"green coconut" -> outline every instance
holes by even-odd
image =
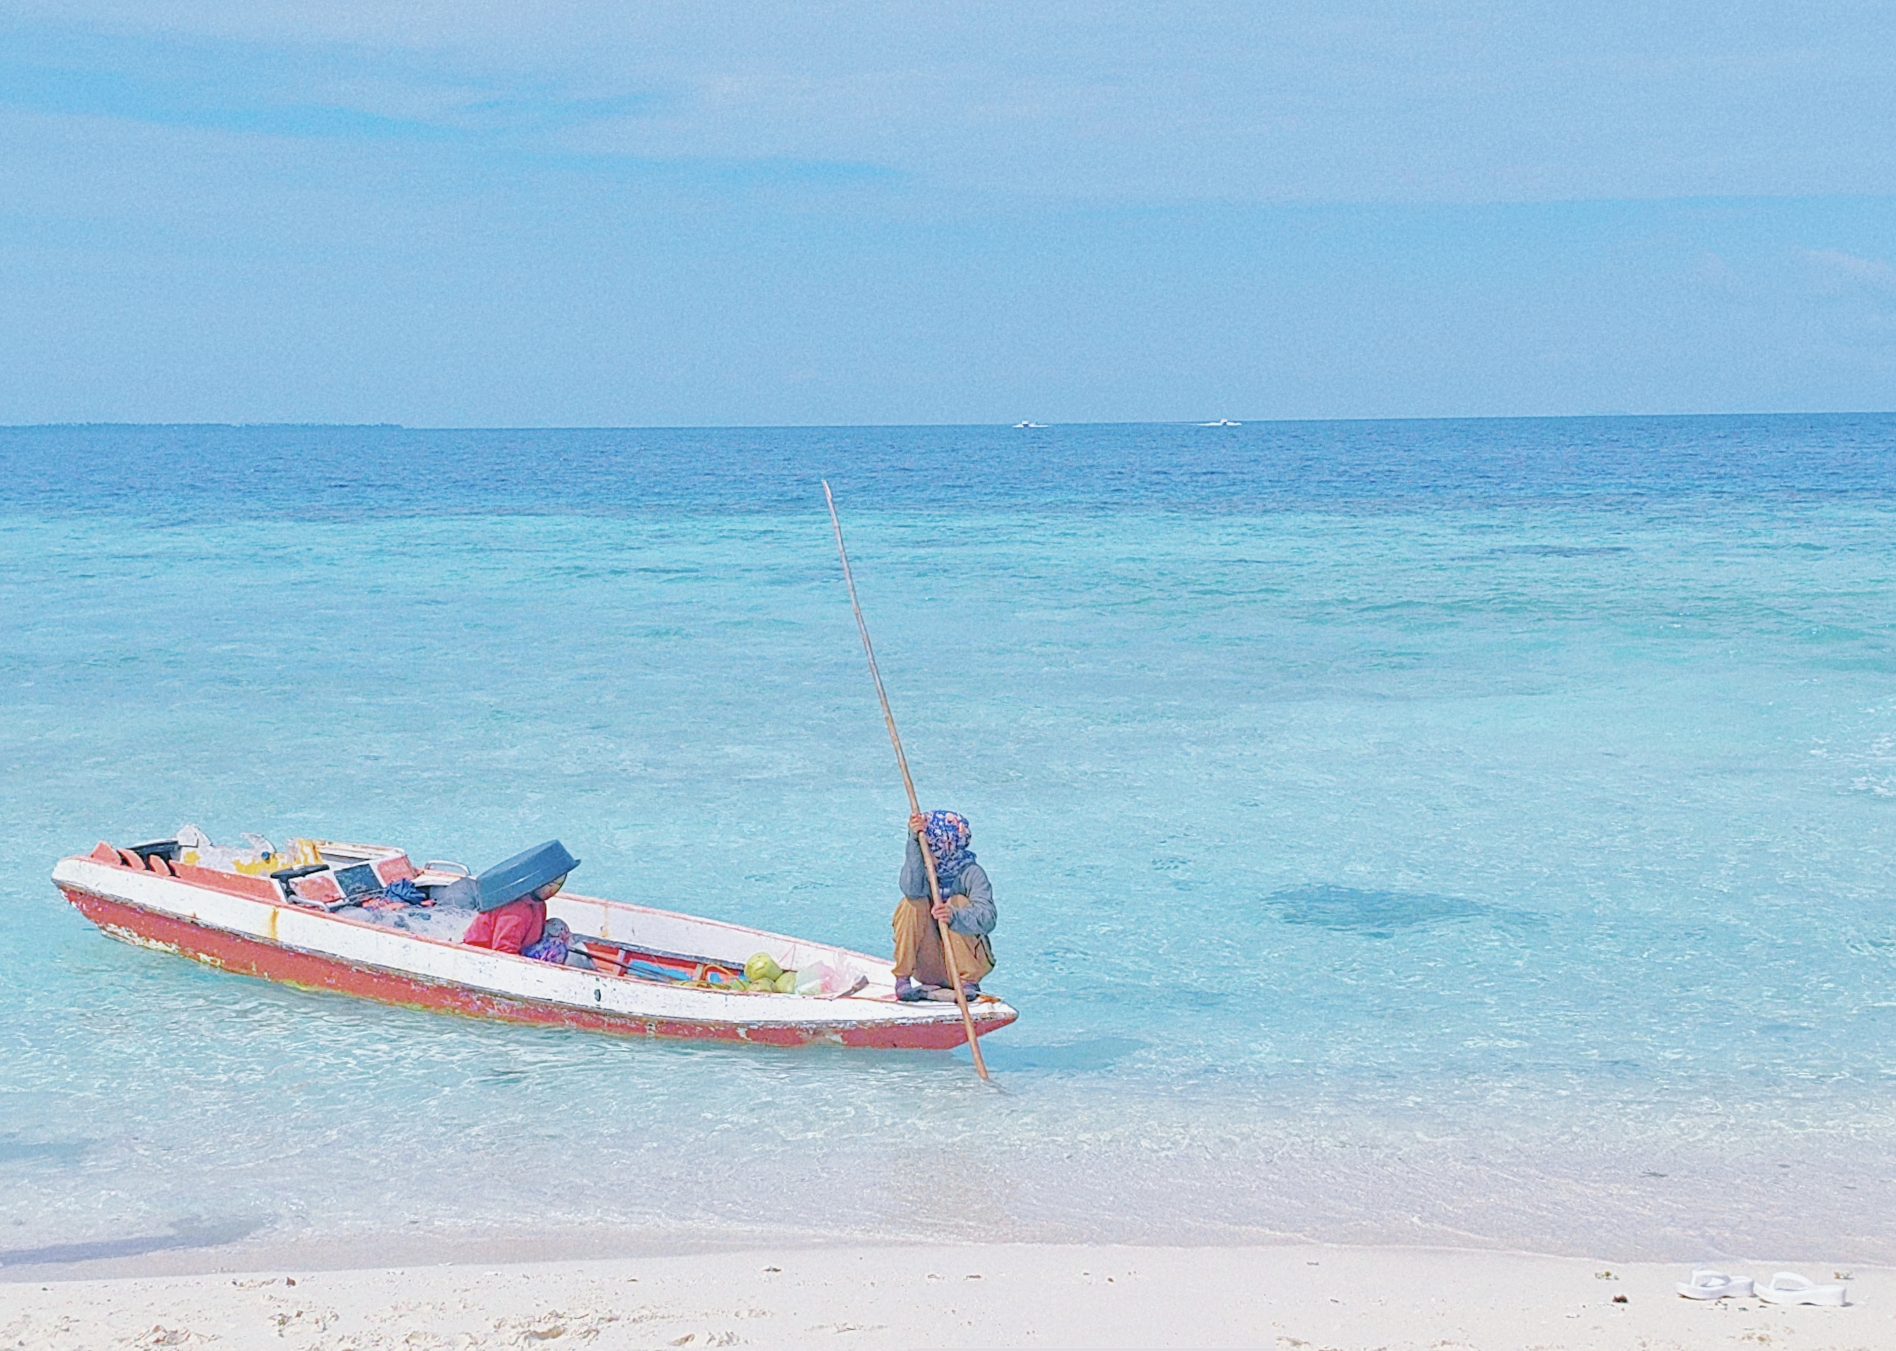
[[[759,952],[748,959],[744,967],[746,979],[753,982],[775,982],[783,973],[779,964],[767,953]]]
[[[778,976],[774,983],[775,992],[783,994],[795,994],[797,981],[797,973],[793,971],[785,971]]]

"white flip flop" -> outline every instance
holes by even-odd
[[[1701,1269],[1694,1271],[1690,1282],[1676,1283],[1675,1288],[1680,1296],[1690,1299],[1711,1300],[1728,1297],[1750,1297],[1753,1293],[1753,1281],[1749,1278],[1739,1277],[1735,1278],[1714,1270]]]
[[[1795,1273],[1781,1272],[1773,1276],[1770,1284],[1756,1287],[1756,1297],[1766,1302],[1782,1304],[1795,1304],[1840,1307],[1847,1304],[1847,1287],[1842,1284],[1818,1285]]]

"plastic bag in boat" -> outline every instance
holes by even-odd
[[[571,944],[571,930],[563,920],[550,918],[545,921],[541,938],[521,950],[521,955],[530,959],[562,965],[566,962]]]
[[[839,995],[853,988],[861,973],[845,961],[834,963],[822,962],[807,964],[798,971],[795,993],[805,996]]]

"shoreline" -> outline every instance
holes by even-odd
[[[0,1343],[63,1351],[107,1345],[268,1345],[321,1351],[570,1344],[593,1347],[1014,1345],[1503,1348],[1757,1347],[1789,1340],[1801,1347],[1896,1345],[1896,1269],[1773,1260],[1724,1263],[1721,1269],[1765,1281],[1777,1270],[1798,1270],[1820,1282],[1847,1275],[1852,1304],[1844,1309],[1767,1305],[1755,1299],[1683,1300],[1672,1290],[1692,1266],[1462,1249],[1334,1246],[1144,1247],[1117,1245],[950,1244],[802,1246],[764,1242],[722,1251],[565,1261],[252,1270],[74,1279],[0,1269]]]

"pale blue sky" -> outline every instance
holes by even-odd
[[[1896,408],[1896,7],[1885,4],[739,4],[31,3],[0,7],[0,421],[397,421],[421,426],[1039,421]]]

